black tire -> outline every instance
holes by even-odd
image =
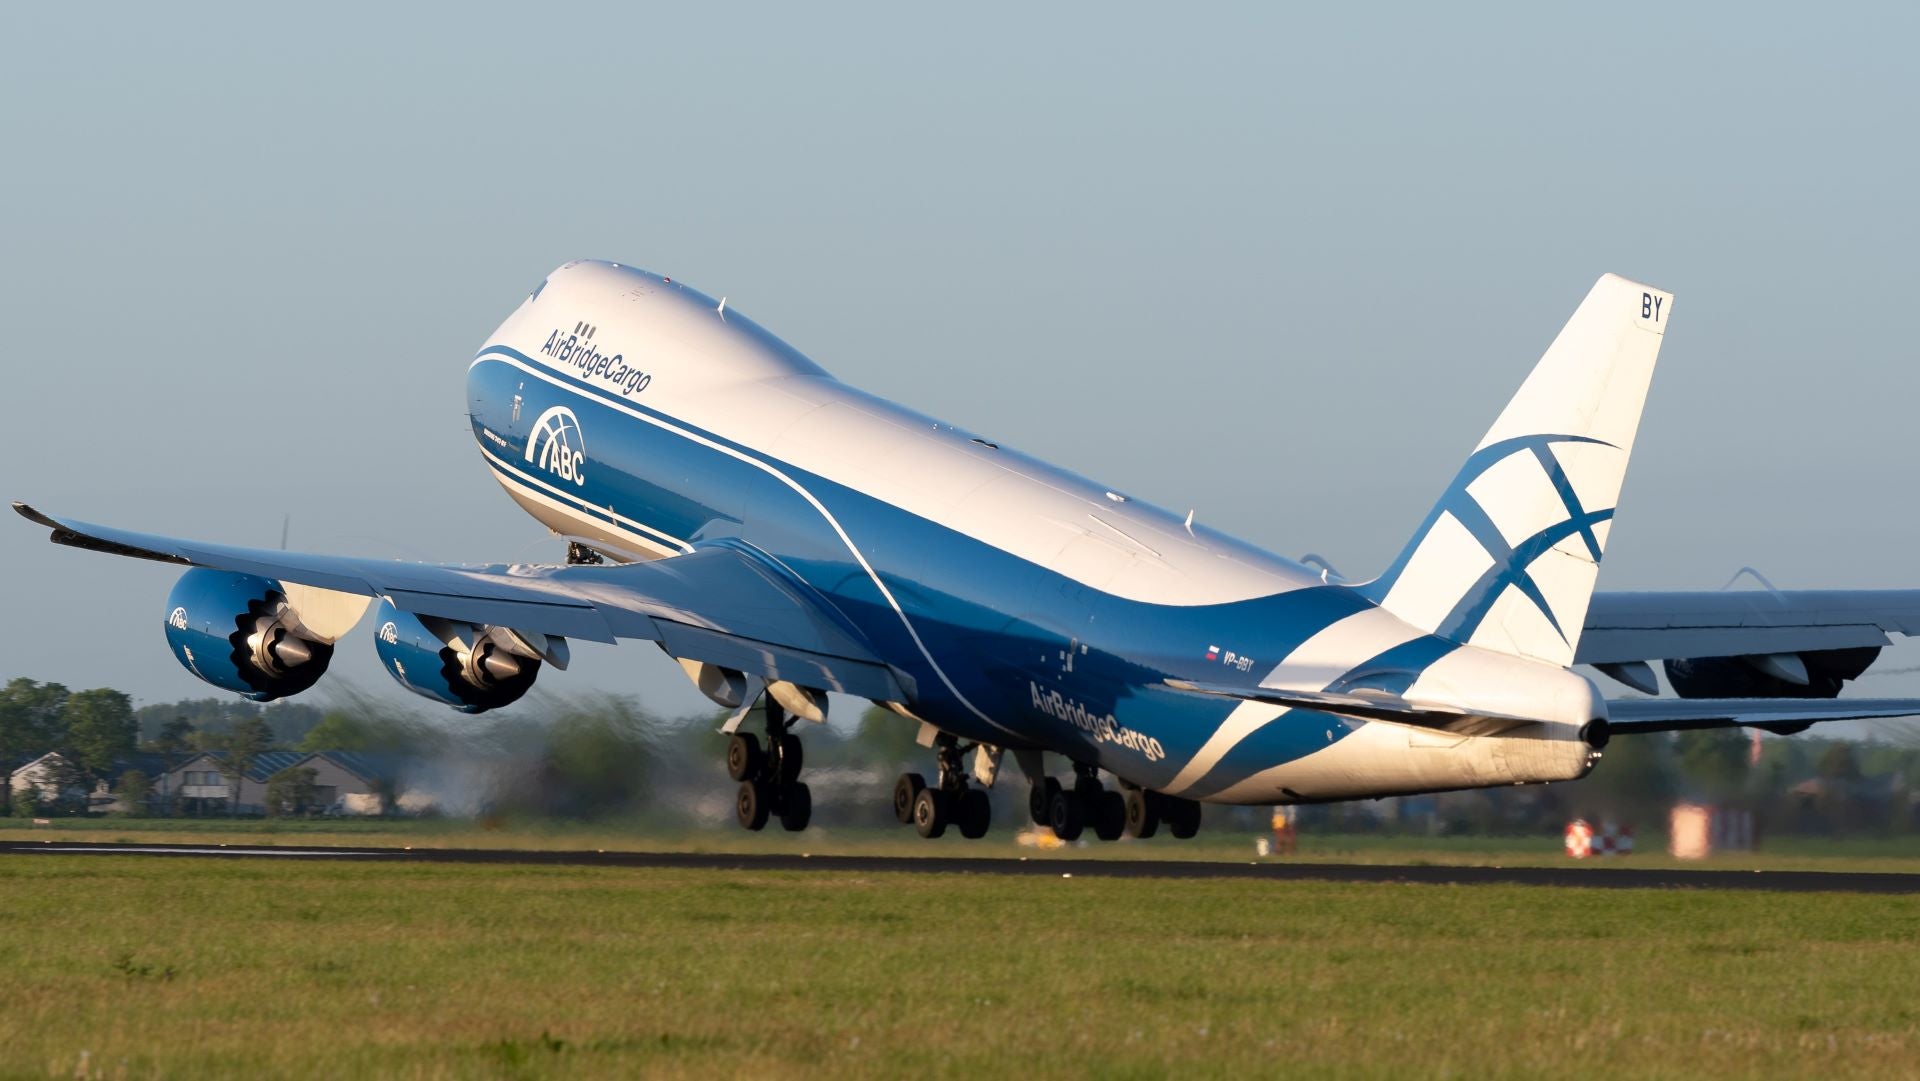
[[[804,754],[802,742],[798,737],[790,734],[784,734],[778,737],[779,757],[779,781],[783,784],[792,784],[798,781],[804,761]]]
[[[763,830],[768,821],[771,809],[771,787],[761,780],[749,780],[741,783],[736,796],[736,817],[741,826],[751,831]]]
[[[927,788],[923,775],[915,773],[904,773],[897,779],[893,794],[893,805],[897,821],[904,825],[914,823],[914,803],[919,793]]]
[[[913,823],[920,836],[931,839],[940,837],[946,829],[950,816],[950,803],[945,793],[937,789],[923,788],[916,795],[913,805]]]
[[[1158,799],[1151,793],[1137,789],[1129,789],[1125,795],[1125,831],[1128,836],[1138,839],[1150,838],[1156,833],[1160,822]]]
[[[1103,841],[1117,841],[1124,833],[1126,818],[1125,799],[1118,791],[1102,790],[1094,803],[1093,826],[1096,836]]]
[[[727,773],[732,780],[744,782],[755,777],[760,773],[764,758],[757,738],[750,733],[733,733],[730,738],[726,753]]]
[[[1049,824],[1058,838],[1064,842],[1071,842],[1080,838],[1085,826],[1084,804],[1076,792],[1062,789],[1054,793],[1049,812]]]
[[[1197,835],[1201,820],[1201,806],[1197,802],[1183,799],[1168,799],[1163,809],[1163,816],[1173,837],[1180,839],[1190,839]]]
[[[812,806],[809,786],[804,783],[795,783],[783,787],[779,819],[783,829],[790,832],[799,832],[806,829],[810,821]]]
[[[968,839],[979,839],[985,836],[990,829],[992,813],[991,801],[984,790],[969,787],[961,793],[958,800],[957,822],[961,835]]]
[[[1041,782],[1031,786],[1029,798],[1029,813],[1034,825],[1044,827],[1050,825],[1050,808],[1053,797],[1062,789],[1057,779],[1050,777],[1044,777]]]

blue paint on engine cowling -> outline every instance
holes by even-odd
[[[267,578],[193,567],[179,578],[168,597],[164,631],[170,650],[183,667],[201,680],[256,701],[270,701],[309,689],[326,672],[333,648],[327,643],[309,643],[313,656],[309,662],[280,672],[266,671],[256,662],[246,641],[260,615],[270,614],[285,598],[279,583]]]
[[[514,679],[485,686],[478,685],[465,674],[459,655],[413,614],[398,610],[388,599],[380,599],[375,614],[376,648],[384,669],[406,689],[471,715],[508,704],[520,697],[533,684],[539,662],[526,661],[523,673]],[[470,644],[478,640],[482,631],[467,624],[451,624],[453,631]]]

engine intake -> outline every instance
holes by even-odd
[[[256,701],[269,701],[308,690],[325,674],[334,651],[330,641],[305,627],[280,583],[256,577],[195,567],[182,576],[168,596],[165,636],[176,659],[198,678]]]

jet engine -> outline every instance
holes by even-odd
[[[376,613],[376,647],[384,668],[405,688],[466,713],[477,713],[507,705],[520,698],[532,685],[544,660],[563,670],[569,655],[565,639],[416,615],[400,611],[383,598]]]
[[[1763,655],[1669,659],[1663,665],[1675,694],[1682,698],[1837,698],[1845,683],[1861,676],[1879,655],[1880,648],[1871,646]],[[1808,724],[1757,725],[1780,734],[1790,734],[1808,728]]]
[[[167,600],[165,636],[177,660],[198,678],[256,701],[269,701],[304,691],[314,685],[329,667],[336,635],[309,627],[289,599],[289,591],[278,582],[249,575],[196,568],[188,570],[176,583]]]

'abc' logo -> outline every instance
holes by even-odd
[[[188,630],[188,617],[184,607],[174,607],[170,613],[167,620],[169,626],[177,630]]]
[[[563,406],[554,406],[542,413],[534,422],[525,453],[526,461],[578,486],[583,486],[584,440],[578,420],[571,410]]]

